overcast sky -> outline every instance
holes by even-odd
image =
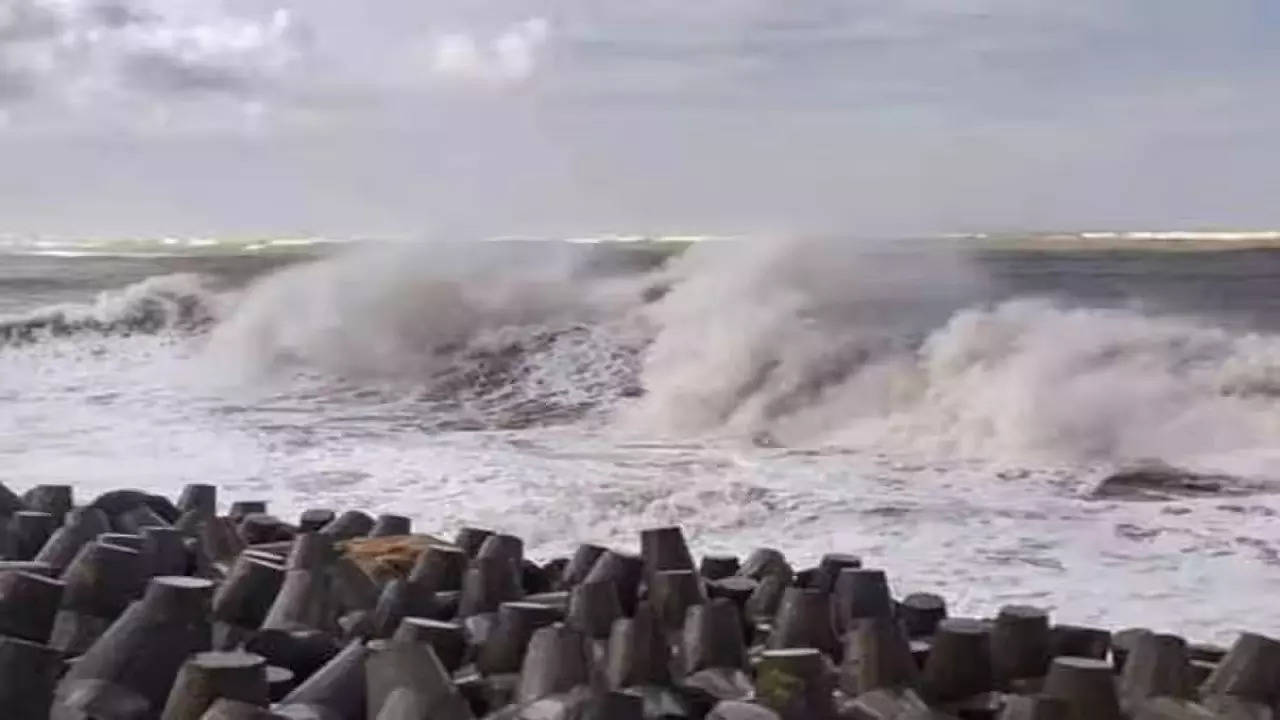
[[[87,234],[375,234],[456,236],[624,231],[660,233],[889,233],[1079,227],[1280,226],[1280,2],[1273,0],[210,0],[0,0],[0,231]]]

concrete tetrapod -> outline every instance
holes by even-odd
[[[1188,699],[1192,697],[1191,669],[1186,642],[1180,636],[1147,632],[1136,638],[1131,646],[1121,678],[1120,694],[1123,707],[1131,714],[1135,714],[1148,698],[1164,696],[1179,699]]]
[[[705,602],[706,598],[701,579],[694,570],[679,570],[657,571],[652,578],[648,590],[648,601],[663,628],[668,634],[681,632],[688,608]]]
[[[606,552],[606,548],[591,544],[580,544],[561,572],[559,580],[555,585],[555,589],[569,589],[584,581],[599,557]]]
[[[847,568],[841,571],[835,582],[834,599],[836,630],[842,634],[852,629],[854,620],[869,617],[893,617],[894,607],[886,575],[882,570],[875,569]]]
[[[283,567],[260,559],[247,553],[242,553],[231,567],[230,572],[214,594],[212,605],[213,617],[218,620],[245,628],[256,629],[262,625],[283,585],[285,573]]]
[[[71,485],[36,485],[22,494],[22,501],[27,510],[45,512],[54,516],[58,525],[62,525],[67,515],[74,508],[73,491]]]
[[[220,698],[232,699],[264,708],[270,700],[266,671],[266,661],[262,656],[245,652],[199,652],[185,662],[173,685],[161,715],[161,720],[199,720],[213,703]]]
[[[695,566],[681,529],[677,526],[643,529],[640,534],[641,556],[645,569],[645,578],[652,583],[657,572],[679,570],[694,570]]]
[[[447,670],[452,673],[462,665],[467,649],[467,643],[464,629],[461,624],[418,617],[405,617],[392,637],[392,641],[398,643],[414,643],[429,645]]]
[[[490,530],[472,527],[463,527],[459,531],[455,539],[454,545],[461,550],[470,558],[475,558],[481,547],[487,538],[495,533]]]
[[[775,650],[765,650],[757,666],[756,681],[757,701],[776,712],[784,720],[831,720],[835,715],[832,686],[822,654],[816,648],[791,648]]]
[[[905,598],[896,606],[897,614],[909,638],[914,639],[933,635],[939,622],[947,618],[947,609],[945,600],[941,596],[931,593],[912,593]]]
[[[1105,659],[1111,647],[1111,635],[1110,631],[1095,628],[1073,625],[1057,624],[1050,629],[1051,657],[1069,656]]]
[[[375,522],[368,514],[358,511],[346,511],[319,530],[320,533],[328,536],[335,540],[344,540],[367,536]]]
[[[331,509],[307,509],[299,517],[298,527],[301,533],[312,533],[317,532],[335,519],[336,515]]]
[[[768,639],[767,647],[773,649],[810,647],[818,649],[831,658],[840,659],[841,649],[832,621],[831,596],[819,589],[792,587],[785,591],[773,623],[773,627]]]
[[[908,641],[899,624],[889,617],[875,617],[861,619],[844,638],[844,650],[839,683],[844,692],[854,697],[880,688],[905,688],[918,686],[920,678],[919,670],[912,656]]]
[[[567,692],[577,686],[586,684],[590,677],[585,635],[559,623],[539,629],[534,633],[523,661],[515,698],[520,705],[530,703],[552,694]]]
[[[1220,695],[1233,696],[1260,702],[1269,705],[1275,705],[1280,698],[1280,642],[1268,637],[1252,633],[1243,633],[1199,690],[1204,697]]]
[[[1118,720],[1122,718],[1111,665],[1104,661],[1090,658],[1058,657],[1053,660],[1043,690],[1043,695],[1065,701],[1070,706],[1070,720]]]
[[[705,555],[701,558],[698,568],[699,575],[706,580],[718,580],[731,577],[737,574],[741,566],[739,558],[735,555]]]
[[[287,570],[279,591],[261,624],[262,629],[292,630],[309,628],[329,632],[334,627],[335,618],[330,577],[325,570]]]
[[[612,581],[617,587],[618,596],[624,615],[629,617],[635,614],[638,602],[640,585],[644,577],[644,568],[643,561],[639,556],[612,551],[607,551],[600,556],[583,582],[591,582]]]
[[[55,686],[62,668],[62,656],[58,651],[45,645],[11,637],[0,636],[0,713],[15,720],[28,718],[39,720],[48,717]]]
[[[683,630],[681,648],[684,674],[691,674],[708,668],[724,668],[745,669],[747,664],[747,654],[743,636],[741,616],[736,605],[732,601],[722,598],[689,607]]]
[[[406,516],[391,514],[382,514],[378,516],[368,534],[371,537],[385,537],[410,535],[412,531],[412,520]]]
[[[12,571],[0,573],[0,636],[10,636],[38,643],[48,643],[64,588],[63,583],[48,577],[33,573]]]
[[[965,618],[950,618],[939,623],[922,677],[922,694],[932,703],[942,703],[960,701],[975,695],[991,691],[994,686],[991,663],[990,629],[981,621]]]
[[[790,580],[782,575],[766,575],[755,587],[746,601],[744,611],[749,620],[755,622],[770,622],[776,614],[786,590],[790,585]]]
[[[216,516],[217,496],[217,490],[216,486],[205,484],[187,484],[181,492],[177,504],[177,509],[183,513],[196,511],[208,516]]]
[[[465,576],[457,613],[458,617],[464,619],[478,614],[495,612],[502,603],[521,599],[523,594],[514,567],[506,556],[475,557]]]
[[[32,560],[37,555],[57,528],[58,522],[54,515],[45,512],[31,511],[21,511],[10,517],[7,529],[8,542],[7,553],[8,558],[14,560]]]
[[[68,654],[78,654],[87,649],[142,591],[145,582],[140,552],[94,541],[83,545],[75,558],[62,574],[61,580],[64,586],[61,605],[50,636],[50,645]]]
[[[212,704],[199,720],[286,720],[285,716],[277,714],[265,708],[231,699],[219,699]]]
[[[846,569],[858,569],[862,567],[862,560],[859,556],[843,553],[827,553],[822,556],[814,578],[815,583],[813,587],[828,593],[834,593],[835,585],[841,572]]]
[[[428,545],[418,556],[408,578],[410,588],[409,597],[409,613],[415,615],[427,615],[433,611],[438,593],[461,590],[469,559],[465,553],[457,548],[434,545]]]
[[[183,661],[191,654],[208,650],[212,644],[209,617],[213,583],[207,580],[188,577],[164,576],[151,579],[143,598],[129,607],[75,663],[59,684],[59,698],[69,695],[81,680],[104,681],[130,690],[146,701],[152,713],[158,712],[163,706]]]
[[[519,672],[531,639],[538,629],[552,625],[560,620],[560,614],[555,608],[532,603],[514,601],[503,603],[498,610],[496,623],[479,653],[475,666],[487,675]]]
[[[300,684],[281,701],[280,705],[306,705],[324,708],[342,720],[363,720],[366,712],[366,686],[365,665],[369,651],[361,641],[353,641],[340,652]]]
[[[794,572],[782,552],[772,548],[759,548],[751,552],[743,562],[738,572],[739,575],[752,578],[761,582],[765,577],[774,576],[784,577],[789,585]]]
[[[634,617],[618,619],[613,625],[608,643],[605,674],[608,686],[613,689],[645,685],[667,685],[670,681],[670,652],[660,625],[651,609],[646,606],[640,606]]]
[[[437,720],[471,720],[472,713],[454,685],[450,676],[429,645],[388,643],[373,651],[365,664],[367,704],[365,718],[376,718],[386,711],[392,695],[399,690],[409,690],[427,716]]]
[[[83,545],[110,529],[109,519],[105,513],[95,508],[83,508],[70,511],[66,516],[63,526],[57,529],[37,554],[33,560],[47,563],[61,572],[73,561]]]
[[[622,608],[617,593],[617,587],[613,582],[578,583],[570,590],[570,599],[566,620],[566,624],[592,638],[603,639],[609,636],[614,621],[622,616]]]
[[[991,641],[992,668],[997,687],[1008,688],[1014,679],[1043,677],[1047,672],[1050,660],[1050,626],[1047,612],[1034,606],[1010,605],[1001,609],[992,628]]]

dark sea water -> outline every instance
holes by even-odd
[[[951,244],[817,242],[674,245],[467,244],[353,248],[207,249],[139,254],[0,254],[0,480],[17,489],[44,482],[73,482],[83,496],[127,485],[172,493],[186,481],[215,482],[230,499],[265,499],[284,518],[314,505],[408,513],[424,531],[449,533],[464,521],[508,529],[525,536],[535,556],[563,552],[581,540],[630,545],[637,529],[657,523],[683,523],[697,551],[746,551],[760,544],[781,547],[803,564],[828,551],[855,552],[890,571],[895,591],[938,590],[961,612],[985,613],[1015,600],[1056,607],[1062,620],[1148,625],[1206,639],[1229,637],[1239,617],[1261,632],[1280,632],[1280,611],[1269,601],[1280,589],[1280,503],[1272,494],[1136,502],[1091,499],[1088,492],[1108,471],[1152,460],[1266,482],[1280,477],[1280,252],[1247,250],[1188,252],[979,250]]]

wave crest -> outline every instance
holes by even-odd
[[[92,304],[64,304],[40,308],[22,315],[0,318],[0,346],[36,343],[46,338],[85,334],[114,335],[141,333],[153,334],[165,331],[197,332],[212,326],[219,316],[220,300],[207,278],[192,274],[172,274],[149,278],[117,290],[102,292]]]

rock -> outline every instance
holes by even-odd
[[[1280,488],[1276,484],[1228,475],[1201,473],[1157,463],[1119,470],[1104,478],[1088,495],[1092,499],[1143,501],[1162,501],[1181,498],[1214,497],[1235,497],[1278,492]]]

